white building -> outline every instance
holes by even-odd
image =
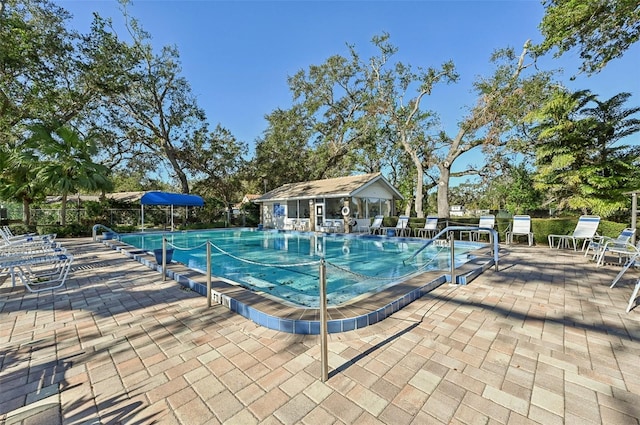
[[[295,228],[314,231],[324,226],[326,220],[342,220],[345,224],[350,220],[356,220],[358,226],[368,226],[371,219],[377,215],[391,216],[396,214],[394,201],[403,199],[402,195],[379,173],[368,174],[288,184],[281,186],[252,201],[261,204],[261,220],[264,228],[288,229]],[[342,225],[347,232],[348,226]]]

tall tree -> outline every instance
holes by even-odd
[[[266,116],[268,126],[261,138],[256,141],[255,154],[252,165],[253,175],[260,178],[260,191],[267,191],[287,183],[306,181],[314,178],[320,173],[316,167],[323,167],[323,164],[318,164],[313,158],[313,149],[309,142],[312,134],[312,127],[305,117],[299,106],[294,106],[288,110],[276,109]]]
[[[507,210],[513,214],[524,214],[530,211],[540,208],[542,201],[542,195],[534,186],[534,170],[529,167],[526,162],[516,163],[515,159],[504,168],[501,175],[496,178],[492,178],[488,183],[486,196],[500,201],[499,207]]]
[[[61,106],[64,110],[64,100],[66,91],[61,90],[65,76],[65,67],[74,68],[73,44],[74,34],[65,29],[64,22],[70,16],[63,9],[46,0],[28,0],[24,1],[2,0],[0,4],[0,138],[3,145],[22,141],[28,124],[35,119],[53,122]]]
[[[183,193],[189,193],[190,189],[188,177],[184,170],[185,164],[180,162],[180,152],[186,144],[200,133],[206,132],[207,124],[204,111],[200,108],[188,82],[182,75],[178,49],[174,46],[165,46],[156,54],[149,41],[150,35],[142,29],[138,21],[128,16],[125,2],[123,10],[133,43],[129,51],[136,66],[129,70],[120,83],[126,87],[126,91],[114,94],[98,115],[99,119],[95,124],[98,128],[106,123],[112,126],[111,136],[118,141],[120,152],[129,151],[147,158],[147,164],[154,163],[157,167],[161,164],[167,164],[170,175],[177,180]]]
[[[372,89],[370,108],[374,109],[380,117],[383,125],[392,134],[411,161],[415,176],[415,184],[411,198],[415,199],[414,207],[417,217],[424,217],[423,205],[425,165],[429,167],[432,163],[431,156],[433,148],[425,134],[435,122],[435,114],[422,108],[422,100],[432,92],[434,85],[440,82],[451,83],[457,81],[458,77],[452,62],[445,63],[439,68],[433,68],[413,70],[411,66],[399,62],[389,69],[385,67],[391,56],[397,52],[397,48],[390,44],[388,34],[373,37],[373,44],[377,46],[380,52],[379,56],[370,60],[371,69],[368,74],[368,84]]]
[[[245,165],[244,157],[248,151],[246,145],[238,142],[228,130],[218,125],[212,133],[204,132],[197,134],[185,143],[177,156],[178,160],[185,165],[185,169],[196,179],[200,194],[221,200],[227,205],[241,200],[241,173]]]
[[[622,56],[627,49],[640,38],[640,6],[637,0],[595,0],[591,1],[577,0],[544,0],[545,14],[539,27],[544,37],[544,41],[535,49],[539,52],[544,53],[556,48],[555,57],[559,56],[574,49],[578,49],[582,62],[580,70],[589,74],[599,72],[609,61]]]
[[[474,84],[477,95],[477,102],[459,124],[457,133],[452,137],[443,132],[438,135],[437,158],[436,166],[439,172],[439,178],[437,186],[438,194],[438,216],[449,217],[449,182],[451,177],[475,174],[489,170],[498,162],[500,156],[506,147],[519,142],[523,119],[528,113],[541,105],[550,93],[551,72],[536,71],[525,75],[525,71],[535,63],[530,58],[530,42],[527,40],[519,56],[510,48],[497,50],[491,58],[496,65],[494,73],[488,77],[479,77]],[[480,147],[487,158],[485,166],[479,168],[471,167],[456,173],[452,173],[452,165],[462,154]]]
[[[27,140],[30,134],[29,127],[39,122],[50,128],[56,128],[71,121],[77,121],[90,110],[99,109],[104,95],[112,93],[119,88],[116,83],[123,72],[122,65],[127,63],[122,54],[122,47],[105,28],[104,22],[97,18],[88,34],[82,35],[65,27],[70,16],[63,8],[47,0],[0,0],[0,154],[6,162],[0,180],[0,192],[23,203],[25,223],[30,221],[29,204],[43,196],[45,188],[34,179],[35,170],[40,166],[40,158],[34,156]]]
[[[546,194],[548,202],[560,209],[576,209],[609,217],[628,203],[628,197],[623,193],[635,189],[639,181],[640,147],[618,144],[623,138],[640,131],[640,120],[634,117],[640,111],[639,107],[625,108],[623,104],[630,98],[630,93],[621,93],[601,103],[588,89],[572,93],[565,90],[558,90],[554,97],[538,112],[529,117],[537,122],[534,131],[539,141],[536,147],[536,186]]]
[[[376,130],[375,124],[367,118],[371,116],[366,109],[366,88],[363,81],[363,67],[359,57],[353,46],[348,46],[349,57],[337,55],[331,56],[323,64],[310,66],[308,70],[301,70],[287,80],[294,99],[294,110],[302,115],[297,121],[303,124],[310,138],[309,143],[313,150],[314,169],[310,170],[316,175],[306,176],[312,180],[349,174],[355,167],[356,156],[371,132]]]

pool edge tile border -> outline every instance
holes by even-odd
[[[353,317],[329,320],[327,322],[328,333],[340,333],[363,328],[378,323],[445,283],[451,281],[451,274],[443,274],[427,283],[414,289],[394,300],[373,311]],[[320,335],[320,322],[316,320],[292,319],[282,318],[268,314],[233,298],[212,289],[212,303],[219,304],[261,326],[274,330],[291,334],[310,335]],[[162,273],[162,266],[145,258],[146,251],[133,247],[132,251],[124,248],[128,246],[118,240],[104,239],[100,242],[151,269]],[[166,276],[183,286],[205,297],[207,291],[206,286],[178,272],[167,269]],[[492,258],[469,271],[456,276],[456,285],[466,285],[476,277],[495,264]],[[117,246],[116,242],[122,244]]]

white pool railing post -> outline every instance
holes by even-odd
[[[328,343],[327,308],[326,283],[326,267],[325,260],[323,257],[320,261],[319,277],[320,285],[320,326],[321,348],[321,381],[325,383],[328,379]]]
[[[450,230],[449,234],[450,248],[450,263],[451,261],[450,282],[452,284],[456,284],[455,262],[455,251],[454,232]]]
[[[167,272],[166,265],[166,250],[167,240],[165,236],[163,236],[162,243],[162,278],[163,282],[166,281],[166,270]]]
[[[207,266],[207,304],[210,308],[212,304],[212,296],[211,292],[212,288],[211,275],[212,270],[211,257],[211,244],[209,240],[207,240],[206,248]]]

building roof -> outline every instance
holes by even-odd
[[[114,200],[122,202],[135,202],[139,201],[141,197],[146,193],[142,191],[136,191],[134,192],[123,192],[109,193],[105,194],[105,198]],[[101,200],[99,195],[85,195],[69,194],[67,198],[67,202],[76,202],[93,201],[97,202]],[[47,196],[46,201],[48,203],[54,203],[62,201],[62,196],[58,195],[56,196]]]
[[[254,202],[277,201],[304,199],[310,199],[320,197],[328,197],[332,198],[357,196],[358,192],[375,183],[380,182],[386,185],[394,195],[394,198],[403,199],[402,195],[379,173],[374,173],[303,182],[286,184],[267,193],[254,200]]]
[[[247,201],[251,201],[261,197],[263,195],[257,194],[245,194],[243,201],[246,199]]]

